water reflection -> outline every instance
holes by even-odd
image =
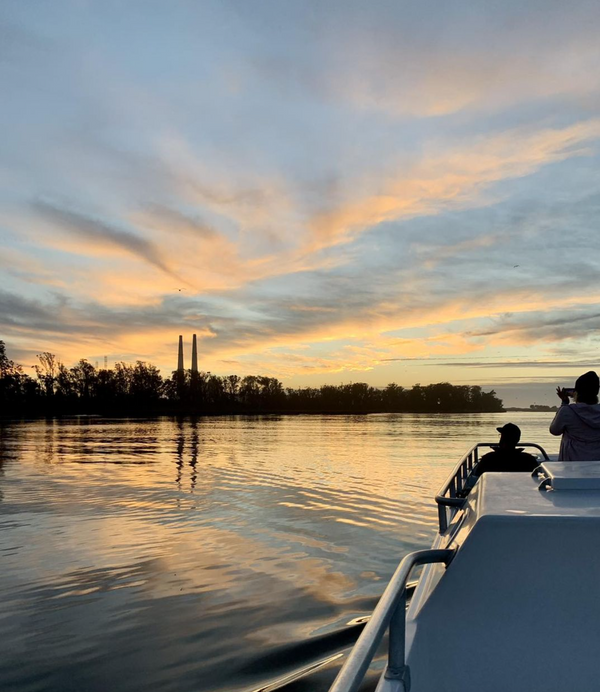
[[[191,469],[190,484],[190,492],[193,493],[196,485],[197,475],[197,466],[199,445],[198,424],[195,419],[190,422],[191,428],[190,453],[190,465]]]
[[[184,464],[183,455],[185,443],[184,428],[184,423],[182,419],[177,422],[178,435],[176,437],[176,452],[175,450],[177,472],[176,483],[179,489],[181,489],[181,480],[183,465]]]
[[[189,420],[181,419],[176,422],[177,434],[175,438],[176,484],[179,490],[186,489],[181,487],[186,460],[189,467],[189,492],[193,494],[196,487],[197,477],[197,469],[200,441],[199,433],[198,429],[199,425],[198,419],[193,418]]]
[[[49,461],[76,460],[82,463],[146,464],[155,461],[154,456],[161,453],[161,443],[158,433],[159,421],[106,422],[101,419],[81,418],[69,425],[60,421],[60,445],[57,450],[59,454]],[[53,438],[57,436],[56,428],[53,433]]]
[[[324,661],[310,676],[310,690],[326,690],[334,674],[335,656],[354,636],[404,552],[429,545],[437,517],[431,497],[466,447],[489,434],[506,418],[498,415],[462,418],[449,416],[315,416],[131,421],[89,419],[0,424],[0,555],[0,634],[5,645],[0,653],[0,688],[19,692],[43,690],[202,690],[213,692],[270,688]],[[521,425],[526,437],[547,443],[547,416],[531,413]]]

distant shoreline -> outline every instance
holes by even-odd
[[[469,415],[491,413],[504,413],[512,411],[532,412],[530,409],[504,409],[506,410],[474,411],[461,410],[451,411],[376,411],[357,410],[331,411],[326,410],[318,411],[310,410],[288,411],[271,410],[257,411],[239,411],[205,412],[183,411],[152,411],[132,413],[107,413],[109,412],[84,414],[76,413],[45,413],[14,415],[10,416],[0,415],[0,422],[51,420],[105,420],[110,419],[127,420],[167,418],[191,418],[195,419],[217,417],[251,417],[274,416],[356,416],[379,415]]]
[[[376,413],[455,413],[503,411],[503,403],[494,390],[485,392],[480,385],[453,385],[447,381],[425,385],[415,384],[410,390],[393,382],[382,388],[359,382],[296,388],[285,387],[277,378],[259,375],[215,375],[208,372],[177,370],[168,378],[163,378],[156,366],[139,360],[133,365],[117,362],[112,369],[98,369],[84,359],[69,369],[49,352],[39,353],[35,379],[24,373],[23,367],[7,358],[4,342],[0,340],[0,416],[15,418],[42,418],[91,414],[115,417],[180,416],[290,414],[346,415]]]

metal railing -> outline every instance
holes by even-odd
[[[471,448],[461,459],[443,486],[435,497],[438,507],[439,529],[440,533],[444,533],[447,529],[449,524],[448,509],[450,507],[450,521],[454,514],[464,503],[468,493],[467,480],[479,461],[479,448],[493,448],[498,446],[498,442],[480,442]],[[541,446],[535,443],[519,443],[518,447],[536,448],[542,454],[545,460],[549,460],[548,454]]]
[[[455,551],[448,549],[431,549],[413,552],[405,556],[398,567],[377,605],[369,621],[331,687],[329,692],[355,692],[359,687],[388,626],[390,631],[389,638],[388,663],[384,676],[388,679],[399,681],[399,689],[408,692],[410,688],[410,672],[405,660],[406,590],[407,580],[413,568],[418,565],[434,563],[449,564]]]

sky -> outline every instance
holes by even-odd
[[[200,368],[218,374],[262,374],[280,378],[287,387],[363,381],[375,386],[447,381],[495,388],[507,404],[554,403],[556,383],[569,387],[580,373],[600,367],[598,354],[600,319],[600,2],[558,1],[360,0],[93,0],[3,0],[0,6],[0,333],[10,357],[30,367],[42,351],[54,352],[67,366],[84,357],[93,363],[144,360],[155,363],[166,376],[176,367],[177,335],[183,334],[189,364],[191,335],[197,333]]]

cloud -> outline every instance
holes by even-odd
[[[405,360],[418,356],[453,355],[482,350],[489,342],[502,343],[493,336],[482,336],[462,327],[462,333],[452,333],[457,320],[471,324],[493,317],[497,310],[509,307],[524,323],[537,313],[524,311],[540,305],[529,297],[529,304],[522,303],[527,291],[500,294],[491,290],[472,303],[452,297],[442,300],[432,295],[398,303],[385,299],[375,303],[373,295],[345,291],[342,284],[326,301],[323,297],[302,303],[306,310],[297,310],[297,301],[280,298],[269,299],[246,296],[244,310],[235,294],[203,300],[178,294],[147,305],[109,306],[90,301],[76,304],[56,293],[50,301],[30,300],[5,292],[0,295],[0,321],[12,343],[23,344],[34,339],[36,352],[49,349],[65,360],[109,354],[110,359],[149,359],[168,369],[172,367],[177,333],[195,332],[199,335],[202,366],[213,371],[232,367],[223,361],[236,360],[244,373],[256,372],[289,377],[320,373],[369,372],[398,358]],[[433,334],[422,333],[411,338],[386,335],[391,330],[408,330],[417,328],[437,332]],[[522,342],[523,336],[501,335],[508,344]],[[293,353],[300,346],[311,351]],[[454,361],[435,361],[444,366]],[[499,331],[504,318],[499,313]],[[572,305],[574,297],[563,301]],[[459,363],[473,363],[463,359]]]
[[[51,310],[48,309],[48,304],[39,300],[27,299],[12,293],[0,291],[0,321],[7,331],[13,328],[30,330],[34,331],[38,328],[43,331],[62,331],[70,328],[62,324],[59,313],[64,302],[56,299]]]
[[[514,104],[597,94],[600,84],[597,76],[591,68],[600,57],[596,42],[590,31],[586,36],[580,33],[575,41],[570,35],[544,46],[539,40],[539,34],[534,29],[528,41],[524,36],[518,45],[506,32],[501,31],[492,39],[494,44],[486,49],[477,42],[467,39],[465,44],[444,50],[444,42],[426,52],[397,38],[394,45],[362,46],[364,62],[360,62],[360,47],[353,57],[354,70],[341,68],[331,74],[327,84],[333,94],[359,109],[384,112],[397,117],[441,117],[463,112],[492,112],[506,108]],[[496,42],[501,38],[514,49],[509,53],[500,49]]]
[[[198,217],[189,216],[177,210],[158,204],[150,204],[146,214],[140,214],[140,218],[149,225],[166,233],[182,233],[191,234],[195,239],[202,240],[214,240],[218,238],[218,234],[216,230],[203,221]]]
[[[588,360],[570,361],[558,361],[540,360],[516,361],[512,360],[500,361],[483,361],[483,362],[459,360],[460,361],[452,361],[433,363],[422,362],[421,365],[430,365],[450,367],[471,368],[508,368],[512,369],[517,368],[558,368],[562,369],[574,367],[591,369],[598,367],[598,361],[594,362]]]
[[[6,142],[0,160],[0,237],[7,250],[0,279],[2,328],[21,348],[57,350],[64,358],[108,352],[123,358],[145,357],[171,366],[177,334],[195,330],[202,338],[202,358],[211,366],[228,361],[284,373],[373,371],[421,355],[453,361],[451,354],[485,354],[490,363],[510,362],[519,343],[531,345],[528,361],[561,360],[547,351],[552,344],[593,344],[599,311],[596,220],[600,209],[598,60],[600,53],[594,30],[598,9],[585,2],[474,4],[425,1],[411,6],[380,0],[364,5],[357,2],[235,3],[159,12],[146,22],[134,7],[123,14],[120,33],[101,31],[105,18],[80,6],[77,24],[62,22],[67,5],[15,13],[26,35],[50,37],[44,61],[19,38],[10,54],[6,108],[0,116]],[[142,45],[155,44],[159,25],[163,57],[131,48],[132,29]]]
[[[381,223],[423,215],[434,215],[450,209],[462,209],[487,203],[482,194],[489,186],[500,181],[530,175],[546,165],[589,153],[589,144],[600,137],[600,119],[593,119],[563,128],[548,128],[541,130],[516,129],[481,138],[473,143],[453,147],[440,154],[436,145],[431,144],[422,159],[407,171],[387,180],[364,181],[363,188],[379,188],[380,192],[353,196],[351,200],[314,216],[309,223],[311,234],[307,249],[312,252],[352,240],[360,233]]]
[[[357,267],[307,274],[303,291],[285,277],[200,297],[185,292],[152,297],[152,275],[147,275],[149,300],[136,304],[134,297],[138,277],[132,273],[130,290],[119,276],[129,277],[126,269],[106,275],[116,277],[114,286],[115,302],[109,305],[101,292],[102,305],[96,300],[53,298],[21,307],[5,296],[0,321],[6,325],[8,334],[22,343],[34,337],[37,350],[56,350],[62,358],[104,351],[129,360],[140,357],[170,364],[177,333],[194,331],[201,336],[202,359],[215,372],[214,363],[225,360],[241,360],[246,368],[250,362],[271,373],[298,373],[370,371],[373,367],[392,362],[392,358],[442,354],[453,355],[481,350],[491,343],[521,343],[523,334],[502,333],[503,329],[530,325],[536,333],[537,319],[549,304],[573,318],[574,311],[588,309],[582,316],[593,317],[600,297],[590,293],[587,274],[547,285],[545,268],[524,285],[514,285],[504,271],[501,282],[489,282],[489,267],[480,272],[465,273],[459,284],[448,286],[445,274],[409,265],[399,273],[393,265],[374,275]],[[272,355],[272,349],[289,350],[309,345],[314,349],[304,359]],[[422,332],[407,337],[401,331],[417,329]],[[483,326],[492,320],[493,328]]]
[[[14,358],[30,364],[35,360],[35,354],[46,350],[54,353],[69,366],[83,357],[93,362],[107,355],[111,363],[117,360],[133,361],[140,359],[155,362],[168,373],[175,367],[177,334],[189,332],[193,330],[200,339],[210,339],[213,334],[210,315],[195,315],[193,326],[186,325],[179,300],[174,298],[152,306],[133,306],[116,309],[94,302],[76,304],[56,292],[44,300],[25,298],[0,289],[0,322],[3,326],[2,336]]]
[[[83,214],[55,206],[45,201],[37,201],[32,204],[33,209],[44,219],[63,230],[96,246],[107,246],[124,250],[138,258],[154,266],[180,282],[181,279],[165,262],[161,256],[159,249],[150,241],[127,231],[122,230]]]
[[[445,260],[452,259],[483,248],[489,248],[502,242],[506,242],[506,234],[497,233],[484,235],[449,244],[430,246],[418,242],[413,244],[411,248],[425,269],[431,270]]]
[[[43,261],[24,252],[13,248],[3,247],[2,256],[0,256],[0,267],[7,277],[29,284],[36,284],[58,288],[66,288],[67,282],[64,275],[61,276],[60,272],[54,267],[47,266]]]
[[[257,32],[265,35],[264,48],[256,54],[251,63],[260,78],[263,89],[273,89],[279,96],[298,100],[307,93],[318,101],[399,118],[438,118],[458,113],[467,116],[505,109],[513,105],[555,99],[581,98],[598,93],[599,81],[595,67],[600,56],[594,28],[600,18],[598,8],[587,2],[574,2],[568,8],[559,2],[531,3],[525,6],[510,2],[500,4],[482,3],[476,8],[468,2],[420,2],[417,8],[379,0],[365,8],[356,3],[329,2],[325,5],[311,4],[311,12],[301,12],[297,3],[285,3],[285,20],[280,9],[269,7],[269,21],[256,11],[255,17],[245,16]],[[292,26],[279,39],[267,34],[279,17],[279,25]],[[293,48],[309,41],[312,49],[307,56]]]
[[[515,316],[501,317],[496,320],[495,326],[491,329],[474,331],[472,335],[484,337],[494,337],[501,340],[510,340],[511,343],[530,344],[543,341],[554,342],[576,339],[583,339],[588,336],[597,337],[600,333],[600,313],[596,310],[591,310],[585,305],[572,304],[567,310],[553,309],[541,313],[533,311]],[[597,300],[592,302],[597,305]]]

